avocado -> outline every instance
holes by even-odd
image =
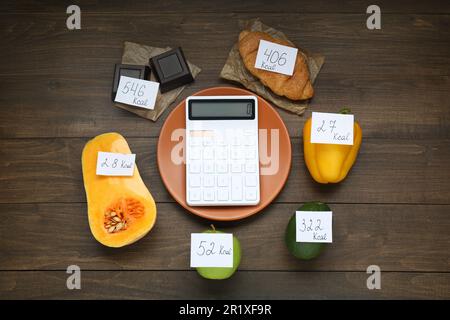
[[[310,260],[319,256],[327,244],[325,243],[314,243],[296,242],[296,216],[295,212],[290,219],[286,229],[285,236],[285,243],[290,253],[297,258],[303,260]],[[307,202],[300,207],[297,211],[332,211],[327,204],[320,202]]]

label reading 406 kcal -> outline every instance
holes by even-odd
[[[255,64],[255,68],[264,70],[283,74],[291,76],[293,73],[297,56],[298,49],[292,47],[281,45],[271,42],[263,40],[260,40],[258,51]]]

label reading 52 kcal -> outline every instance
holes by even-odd
[[[296,211],[296,242],[307,242],[332,243],[332,211]]]
[[[260,40],[258,51],[255,64],[255,68],[264,70],[283,74],[291,76],[293,73],[297,56],[298,49],[292,47],[281,45],[271,42],[263,40]]]
[[[233,235],[226,233],[191,233],[191,267],[233,267]]]

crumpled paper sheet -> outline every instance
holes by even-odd
[[[279,107],[294,113],[298,115],[302,115],[309,104],[309,100],[296,101],[274,94],[269,88],[265,86],[247,70],[243,62],[238,49],[238,43],[236,43],[231,50],[227,60],[221,72],[220,76],[225,79],[238,82],[250,90],[270,101]],[[286,40],[295,46],[283,33],[262,23],[259,18],[239,22],[240,26],[242,30],[260,31],[265,32],[276,38]],[[320,54],[312,54],[300,48],[298,49],[306,56],[310,74],[310,79],[313,84],[320,70],[324,63],[325,57]]]
[[[144,118],[156,121],[160,116],[177,98],[186,86],[182,86],[164,93],[159,92],[156,99],[155,106],[153,110],[137,107],[120,103],[114,102],[114,106],[127,110]],[[149,65],[149,58],[158,55],[171,49],[170,47],[163,48],[153,47],[131,42],[125,42],[122,58],[122,64]],[[187,61],[194,80],[199,73],[202,70],[197,66]],[[153,71],[152,71],[150,79],[152,81],[157,81]]]

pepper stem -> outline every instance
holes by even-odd
[[[215,226],[212,224],[210,225],[213,231],[216,232]]]
[[[342,114],[350,114],[352,113],[350,108],[346,107],[343,107],[340,111],[339,113]]]

